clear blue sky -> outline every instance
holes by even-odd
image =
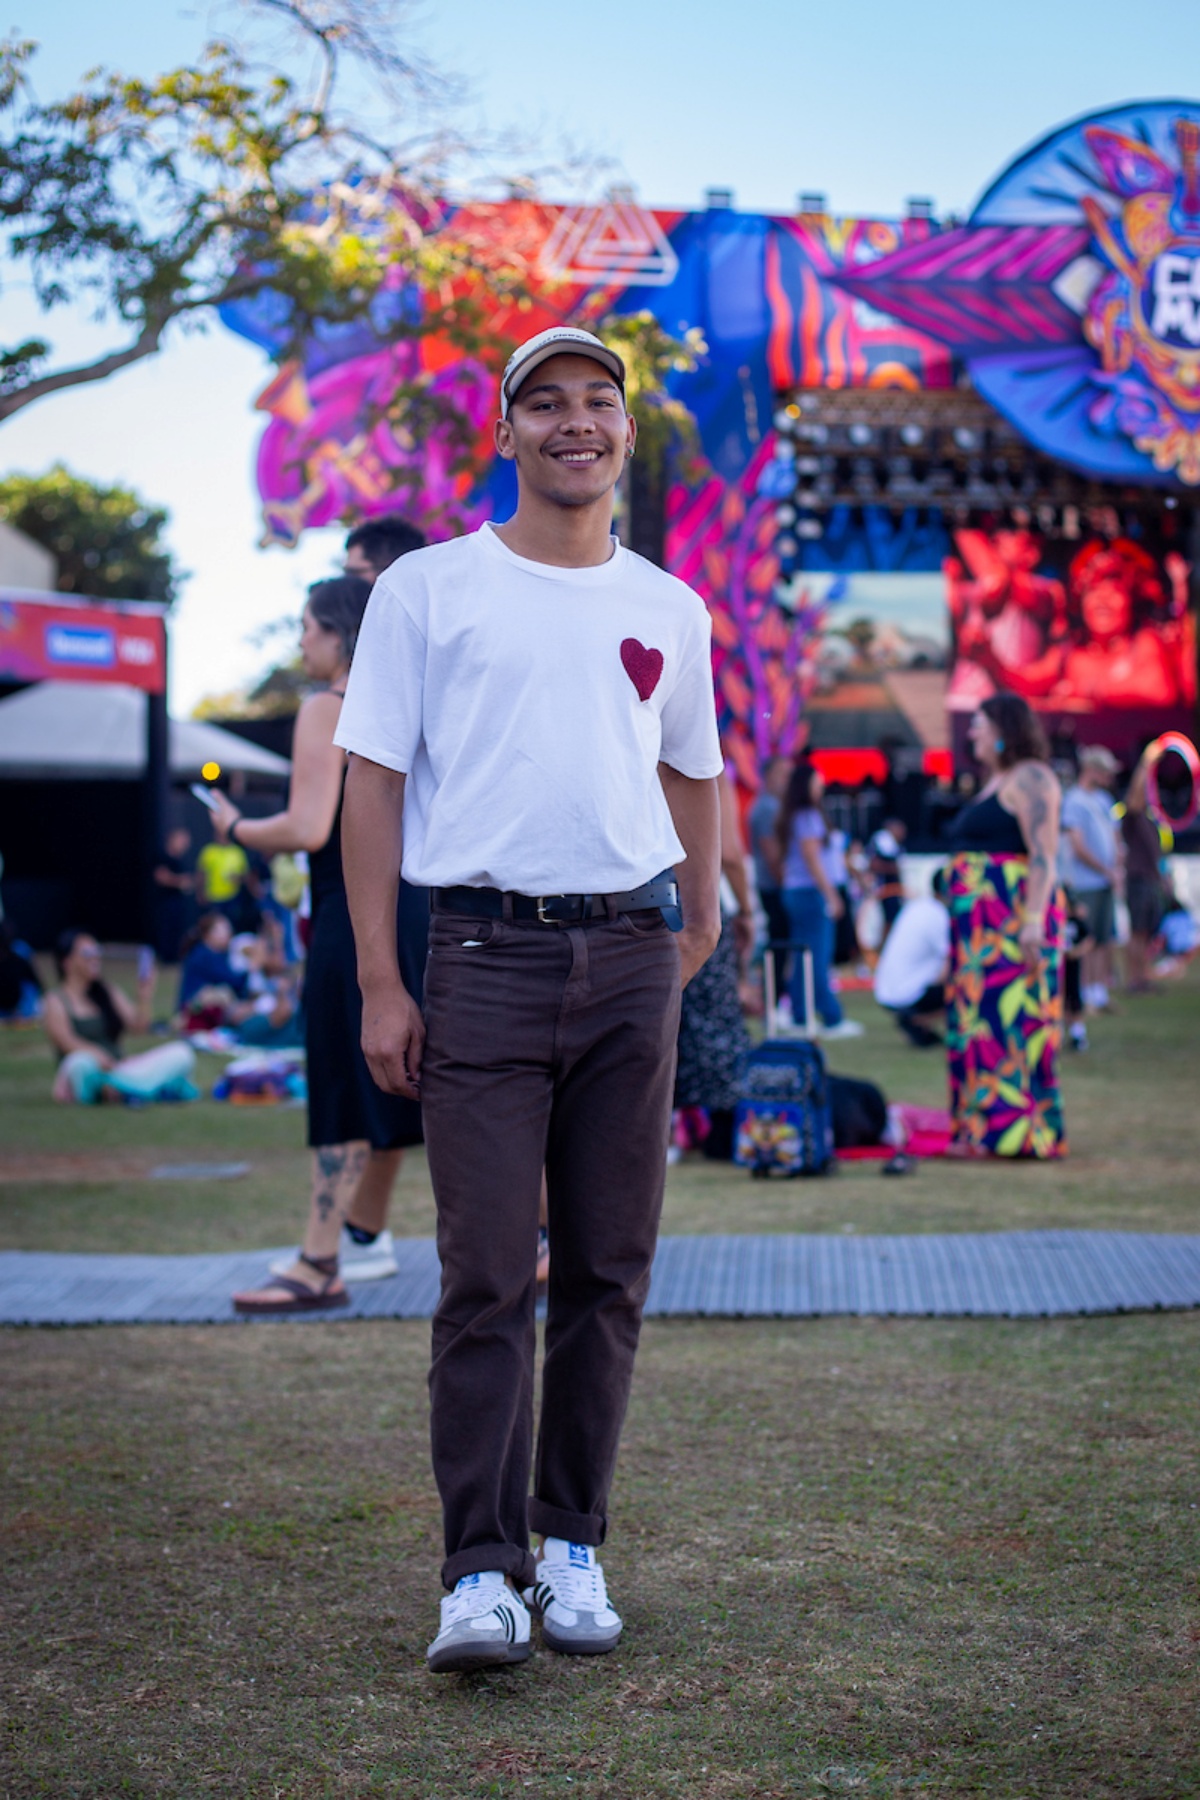
[[[715,1],[613,0],[594,8],[567,8],[553,0],[435,0],[408,11],[414,35],[435,63],[464,77],[472,93],[462,117],[517,130],[534,146],[529,160],[553,161],[566,141],[614,159],[613,177],[630,180],[650,205],[694,206],[708,185],[730,186],[747,210],[787,210],[800,188],[824,191],[835,212],[895,215],[910,195],[932,196],[939,211],[967,211],[982,188],[1021,148],[1067,118],[1125,100],[1200,91],[1198,0],[1161,0],[1142,8],[1107,0],[1009,0],[1002,6],[947,0],[858,0],[849,6],[794,0]],[[173,512],[172,543],[191,576],[174,630],[173,692],[177,708],[246,680],[263,658],[244,638],[256,626],[298,606],[304,583],[328,571],[337,534],[311,535],[296,554],[258,551],[252,460],[261,422],[251,405],[268,372],[259,354],[216,327],[203,336],[177,336],[162,355],[98,387],[49,399],[0,428],[0,471],[41,469],[57,458],[94,479],[125,479]],[[212,28],[229,28],[231,9],[161,0],[12,0],[15,28],[44,42],[34,73],[43,98],[59,94],[94,62],[144,75],[189,58]],[[28,299],[9,288],[0,294],[6,338],[38,324]],[[83,319],[56,330],[68,355],[103,341]]]

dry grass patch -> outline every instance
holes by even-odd
[[[439,1525],[426,1448],[426,1328],[416,1324],[4,1333],[6,1619],[0,1655],[6,1795],[424,1796],[452,1800],[533,1794],[607,1800],[931,1793],[1003,1800],[1161,1800],[1198,1791],[1196,1362],[1200,1317],[1188,1315],[1064,1322],[654,1322],[646,1331],[605,1558],[628,1634],[613,1657],[574,1661],[539,1652],[523,1670],[437,1682],[421,1666],[436,1614]]]

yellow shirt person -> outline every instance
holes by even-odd
[[[201,904],[222,905],[234,899],[242,887],[250,866],[245,852],[238,844],[213,842],[205,845],[197,855],[196,868],[201,884]]]

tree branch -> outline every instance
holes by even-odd
[[[146,325],[134,343],[122,350],[110,353],[90,364],[60,370],[30,381],[16,392],[0,397],[0,420],[10,417],[28,405],[52,393],[71,387],[105,379],[119,370],[157,351],[167,320],[160,320]]]

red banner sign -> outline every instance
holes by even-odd
[[[0,680],[29,682],[48,679],[124,684],[157,694],[164,690],[166,670],[165,625],[162,608],[151,603],[86,603],[59,596],[0,589]]]

